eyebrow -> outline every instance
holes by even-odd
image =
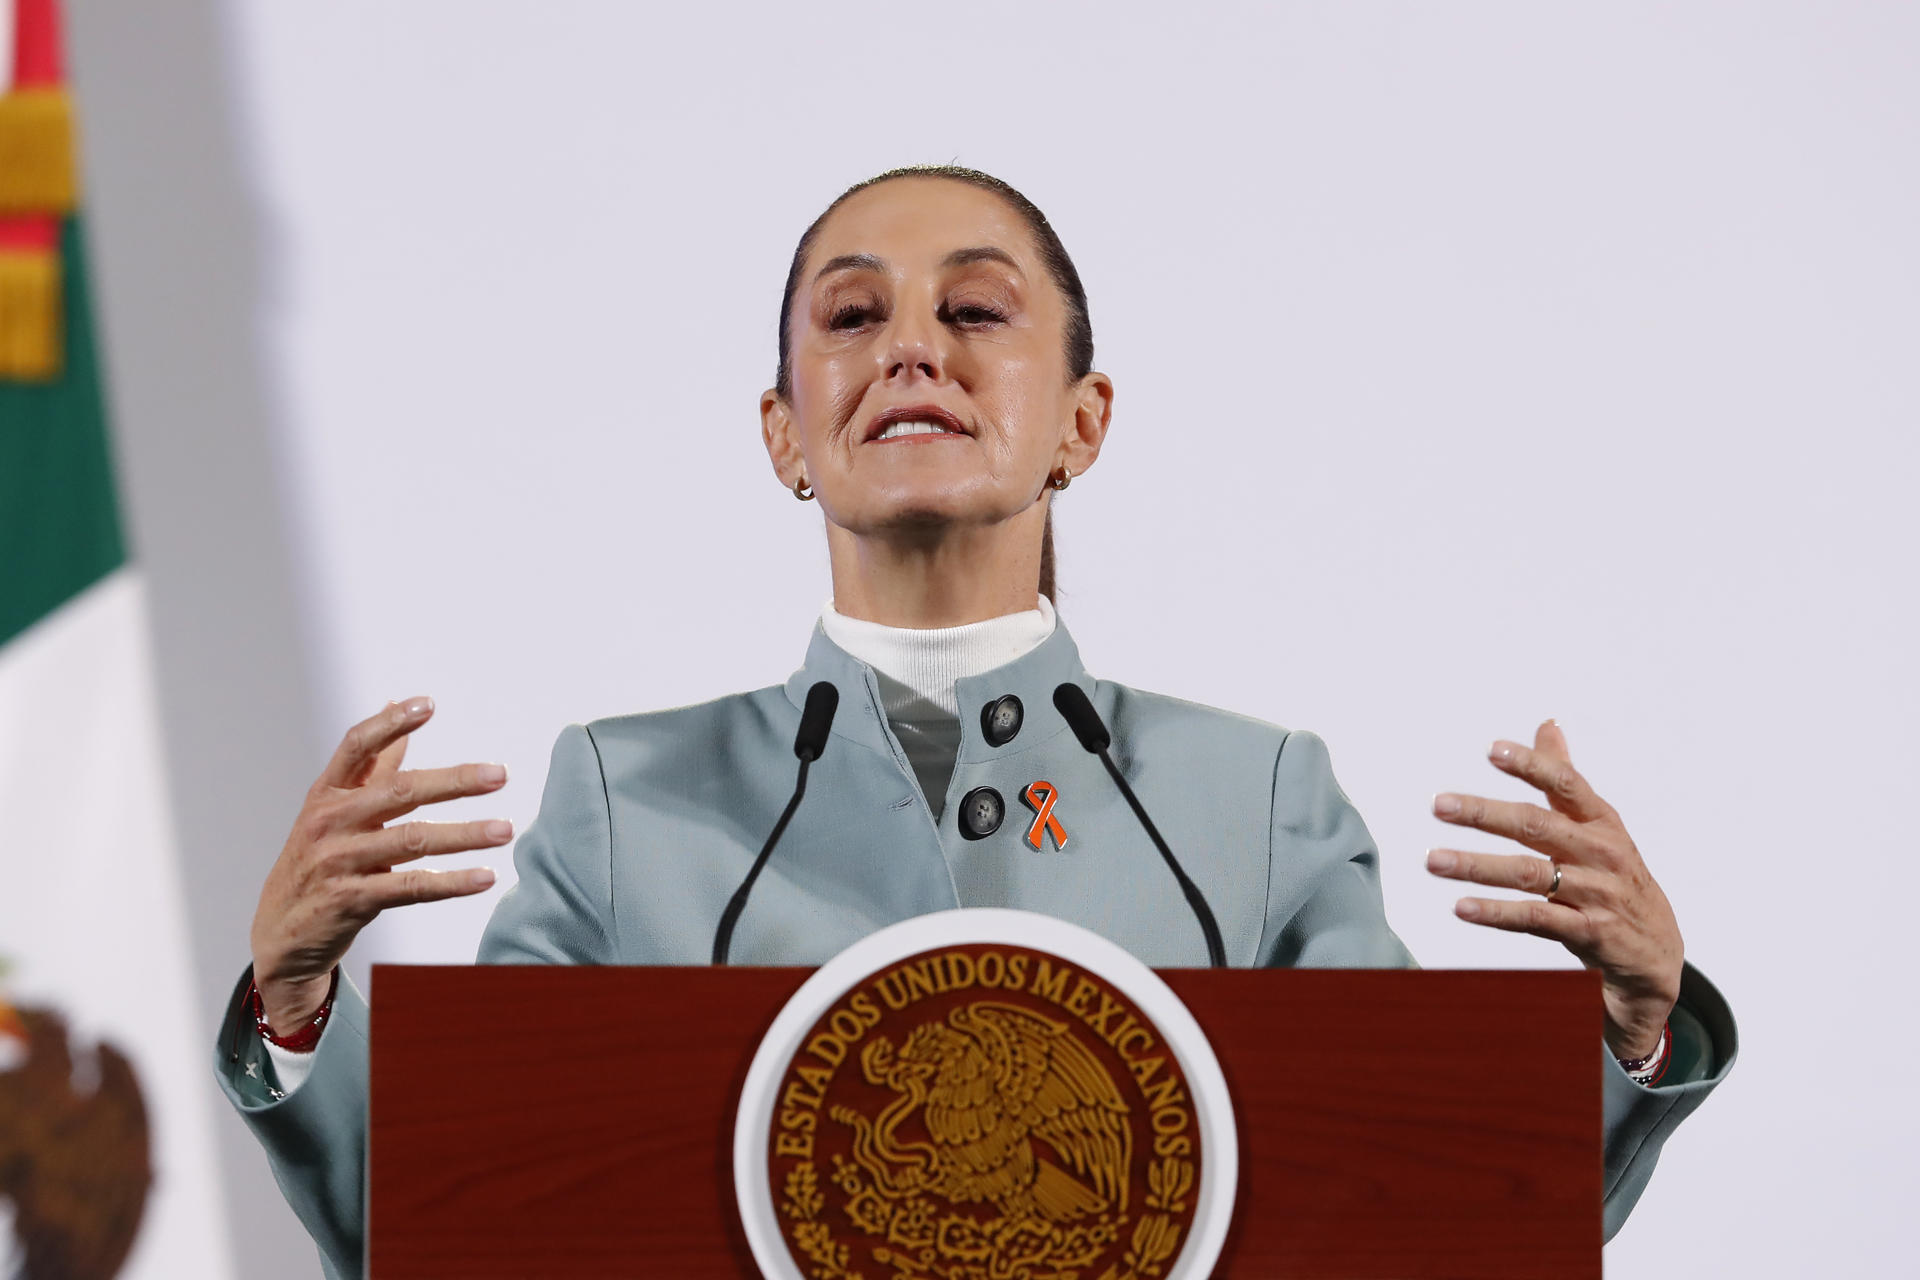
[[[865,253],[856,253],[837,256],[827,261],[815,275],[816,280],[830,273],[845,270],[867,270],[884,273],[886,263],[876,255]]]
[[[1020,274],[1019,265],[1009,253],[994,246],[976,246],[955,250],[944,259],[942,265],[946,267],[955,267],[983,261],[998,262]],[[836,256],[824,263],[815,276],[816,280],[834,272],[846,270],[864,270],[884,273],[887,265],[884,260],[870,253],[855,253]]]

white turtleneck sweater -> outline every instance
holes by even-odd
[[[933,817],[939,820],[961,739],[956,689],[957,679],[979,675],[1022,657],[1050,636],[1056,623],[1052,604],[1041,595],[1036,609],[960,626],[926,629],[899,628],[847,617],[827,602],[820,621],[828,638],[854,658],[873,668],[878,678],[884,712],[909,761]]]

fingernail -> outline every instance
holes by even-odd
[[[1428,851],[1427,860],[1427,866],[1430,871],[1438,873],[1452,872],[1457,867],[1458,859],[1453,852],[1441,849],[1434,849]]]
[[[1432,802],[1432,810],[1435,815],[1444,817],[1456,815],[1460,810],[1460,802],[1457,796],[1445,793],[1436,794]]]
[[[484,833],[488,838],[497,842],[503,842],[512,836],[512,824],[504,820],[493,820],[486,823]]]
[[[1481,906],[1476,900],[1464,899],[1456,903],[1455,910],[1457,916],[1466,920],[1475,920],[1481,915]]]
[[[419,697],[408,700],[404,705],[403,710],[407,718],[414,718],[428,714],[433,710],[434,704],[431,697]]]
[[[1495,742],[1490,749],[1489,754],[1490,759],[1499,762],[1506,762],[1512,759],[1514,752],[1513,748],[1510,744],[1503,742]]]
[[[476,773],[478,780],[483,784],[491,785],[503,783],[506,779],[507,772],[504,766],[499,764],[482,764],[477,767]]]
[[[471,870],[468,874],[468,881],[471,886],[477,889],[484,889],[494,884],[496,878],[493,869],[485,867],[479,867]]]

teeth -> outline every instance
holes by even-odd
[[[903,420],[889,424],[876,439],[882,441],[906,436],[936,434],[955,434],[942,425],[930,421],[918,420]]]

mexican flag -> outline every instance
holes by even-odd
[[[57,0],[0,0],[0,967],[0,1276],[228,1277],[232,1272],[213,1144],[216,1093],[204,1068],[211,1022],[195,1014],[185,916],[170,825],[141,578],[118,511],[104,390],[91,317],[71,117],[61,64]]]

